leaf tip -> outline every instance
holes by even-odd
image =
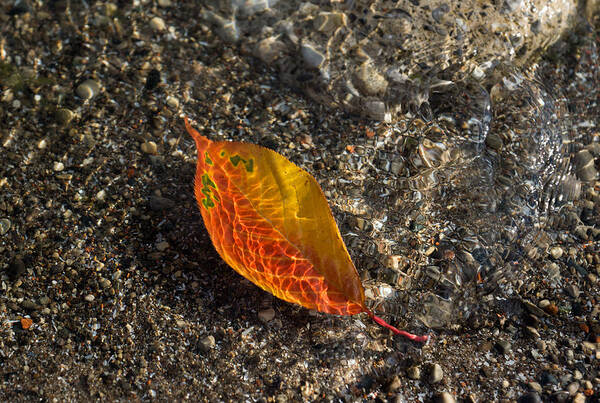
[[[208,144],[210,140],[204,136],[201,135],[197,130],[193,128],[188,119],[187,116],[184,116],[184,121],[187,132],[190,134],[195,141],[199,152],[204,149],[205,149]]]

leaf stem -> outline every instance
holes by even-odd
[[[418,342],[426,342],[430,339],[428,335],[419,336],[402,330],[400,330],[384,321],[384,320],[375,315],[372,311],[366,309],[366,313],[371,317],[371,319],[381,326],[386,328],[390,330],[395,334],[405,337],[413,341]]]

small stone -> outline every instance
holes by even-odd
[[[93,294],[89,294],[84,297],[85,301],[89,302],[93,302],[95,300],[95,296]]]
[[[45,149],[47,147],[47,143],[46,139],[43,139],[39,141],[37,145],[37,148],[41,150]]]
[[[500,353],[504,354],[508,354],[511,350],[511,343],[505,340],[501,340],[496,343],[496,348]]]
[[[100,278],[99,281],[99,286],[100,284],[101,288],[106,289],[110,288],[112,284],[111,281],[105,278]]]
[[[173,96],[168,96],[166,100],[167,105],[171,108],[173,109],[177,109],[179,106],[179,99]]]
[[[162,252],[169,248],[170,245],[169,244],[167,241],[162,241],[158,243],[157,242],[156,249],[161,252]]]
[[[408,378],[414,380],[419,380],[421,376],[420,366],[413,366],[409,368],[408,367],[407,374]]]
[[[542,403],[542,400],[539,394],[535,392],[528,392],[520,397],[518,400],[518,403]]]
[[[210,351],[211,349],[215,347],[216,343],[215,338],[211,335],[209,335],[200,340],[200,346],[201,351],[206,352]]]
[[[4,235],[10,230],[11,226],[11,221],[7,218],[4,218],[0,219],[0,235]]]
[[[540,337],[540,335],[538,331],[534,328],[530,326],[526,326],[525,329],[525,333],[530,337],[535,339],[539,339]]]
[[[73,119],[75,114],[70,110],[66,108],[59,108],[56,112],[55,117],[57,121],[60,125],[65,126],[69,124],[72,120]]]
[[[96,199],[99,201],[104,201],[106,197],[106,193],[107,194],[105,190],[100,190],[96,195]]]
[[[528,311],[534,315],[538,316],[539,317],[544,316],[544,311],[530,301],[524,300],[523,303]]]
[[[164,20],[159,17],[155,17],[151,19],[149,24],[150,28],[156,32],[164,31],[166,28],[166,24]]]
[[[266,323],[272,320],[275,316],[275,312],[273,308],[268,308],[264,310],[261,310],[258,314],[259,319],[263,322]]]
[[[574,398],[573,397],[572,403],[585,403],[586,401],[586,397],[584,393],[577,393]]]
[[[561,258],[563,254],[563,250],[562,248],[558,246],[555,246],[550,249],[550,255],[555,259],[560,259],[560,256]]]
[[[99,93],[101,88],[100,84],[96,81],[91,79],[88,79],[81,83],[76,89],[76,94],[81,98],[85,100],[91,99]]]
[[[549,300],[545,299],[543,299],[538,303],[538,307],[545,310],[551,303]]]
[[[583,341],[581,345],[582,352],[587,355],[592,355],[596,350],[596,344],[588,341]]]
[[[157,146],[155,142],[151,141],[147,141],[147,142],[142,143],[141,148],[142,151],[147,154],[156,155],[157,153]]]
[[[43,296],[39,298],[39,303],[44,306],[48,305],[50,302],[50,298],[47,297],[47,296]]]
[[[170,209],[174,207],[176,203],[172,200],[161,196],[159,196],[154,195],[149,198],[148,203],[148,205],[152,211],[160,211]]]
[[[540,378],[540,382],[542,385],[546,385],[550,384],[553,385],[557,385],[559,382],[557,378],[552,374],[548,372],[544,371],[541,376]]]
[[[9,264],[6,270],[6,272],[11,279],[14,280],[18,278],[23,274],[25,273],[26,269],[25,265],[22,259],[17,257],[16,256]],[[0,229],[2,224],[1,225],[2,220],[0,220]]]
[[[527,385],[527,386],[531,391],[540,393],[542,390],[542,385],[536,382],[529,382]]]
[[[321,67],[325,59],[325,57],[322,53],[318,51],[311,45],[306,43],[301,46],[301,54],[303,58],[305,63],[308,67],[317,69]]]
[[[31,300],[25,300],[21,303],[21,307],[24,309],[32,311],[40,309],[40,306],[33,301]]]
[[[572,284],[570,284],[565,287],[565,292],[570,296],[573,298],[578,298],[580,294],[580,290],[579,289],[576,285]]]
[[[435,396],[434,401],[436,403],[455,403],[455,399],[451,393],[447,392],[443,392]]]
[[[61,162],[54,162],[53,166],[53,170],[57,172],[60,172],[64,170],[64,164]]]
[[[387,393],[394,393],[398,391],[402,386],[402,383],[400,378],[396,375],[391,380],[387,385],[386,388]]]
[[[165,8],[173,6],[172,5],[172,1],[170,0],[158,0],[158,3],[159,7]]]
[[[430,383],[436,383],[440,382],[443,378],[443,372],[442,367],[438,364],[436,363],[431,367],[428,379]]]
[[[578,382],[573,382],[569,384],[566,389],[571,396],[575,396],[576,395],[578,391],[580,386]]]

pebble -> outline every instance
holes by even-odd
[[[69,109],[65,108],[59,108],[56,112],[55,117],[57,121],[60,125],[66,126],[67,125],[71,122],[74,117],[74,113]]]
[[[169,244],[167,241],[162,241],[158,243],[157,242],[156,249],[161,252],[162,252],[169,248],[170,245]]]
[[[443,378],[443,372],[442,368],[439,364],[435,363],[433,365],[430,370],[429,377],[428,379],[430,383],[436,383],[440,382]]]
[[[572,284],[570,284],[565,287],[565,292],[570,296],[573,298],[578,298],[580,294],[580,290],[579,289],[576,285]]]
[[[149,198],[148,202],[148,206],[151,210],[156,211],[160,211],[170,209],[175,206],[175,202],[168,198],[154,195]]]
[[[538,331],[534,328],[530,326],[526,326],[525,329],[525,333],[529,336],[535,339],[539,339],[540,337],[540,335]]]
[[[518,403],[541,403],[543,402],[539,394],[535,392],[528,392],[520,397],[518,400]]]
[[[100,278],[99,280],[99,284],[103,289],[107,289],[111,287],[112,284],[111,281],[105,278]]]
[[[53,166],[53,170],[57,172],[60,172],[64,170],[64,164],[61,162],[54,162]]]
[[[76,94],[81,98],[85,100],[91,99],[99,93],[101,88],[100,84],[96,81],[91,79],[88,79],[81,83],[76,89]]]
[[[156,32],[164,31],[166,28],[166,24],[164,20],[159,17],[155,17],[150,20],[149,26],[152,27],[150,28]]]
[[[7,273],[10,278],[14,280],[21,276],[21,275],[25,273],[26,269],[25,265],[22,259],[17,257],[12,260],[9,264],[6,270]],[[2,224],[1,225],[2,220],[0,220],[0,229]]]
[[[166,100],[167,105],[171,108],[173,109],[177,109],[179,106],[179,99],[173,96],[168,96]]]
[[[448,392],[442,392],[435,397],[434,402],[439,403],[453,403],[456,401],[453,395]]]
[[[511,350],[511,344],[509,341],[505,340],[501,340],[496,343],[496,348],[500,353],[504,354],[508,354]]]
[[[562,248],[558,246],[555,246],[550,249],[550,255],[555,259],[560,259],[560,256],[561,258],[563,254],[563,250]]]
[[[413,366],[407,369],[407,377],[408,375],[409,379],[416,380],[420,379],[421,375],[420,367],[418,366]]]
[[[96,199],[99,201],[104,201],[106,197],[107,194],[105,190],[100,190],[96,195]]]
[[[586,397],[584,393],[577,393],[573,399],[572,403],[585,403],[586,401]]]
[[[396,375],[391,380],[387,385],[385,390],[389,393],[393,393],[397,391],[402,387],[402,383],[400,378]]]
[[[159,7],[164,7],[162,8],[171,7],[172,5],[172,1],[170,0],[158,0],[158,3]]]
[[[542,391],[542,386],[537,382],[536,382],[533,381],[528,383],[528,387],[531,391],[535,392],[539,392],[538,393]]]
[[[573,382],[569,384],[566,389],[568,393],[572,396],[576,395],[578,391],[580,386],[578,382]]]
[[[557,385],[559,382],[557,378],[552,374],[548,372],[544,371],[541,376],[540,379],[540,383],[543,385],[551,384],[552,385]]]
[[[266,323],[274,319],[275,315],[275,312],[273,308],[269,308],[262,310],[258,313],[258,317],[262,322]]]
[[[4,235],[10,230],[11,226],[11,221],[7,218],[4,218],[0,219],[0,235]]]
[[[216,343],[214,336],[210,335],[208,335],[200,340],[200,348],[203,352],[207,352],[211,350],[211,349],[215,347]]]
[[[84,297],[85,301],[89,302],[93,302],[95,300],[95,296],[93,294],[89,294]]]
[[[144,153],[153,155],[157,154],[157,146],[155,142],[151,141],[149,141],[142,143],[141,148],[141,149]]]

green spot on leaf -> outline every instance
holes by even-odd
[[[211,208],[215,206],[215,204],[213,201],[219,202],[220,200],[216,195],[213,190],[217,188],[215,183],[211,179],[207,173],[202,175],[201,179],[203,187],[202,186],[201,192],[206,197],[202,200],[202,204],[207,208]]]
[[[213,161],[210,158],[208,152],[205,152],[205,163],[208,165],[213,165]]]

